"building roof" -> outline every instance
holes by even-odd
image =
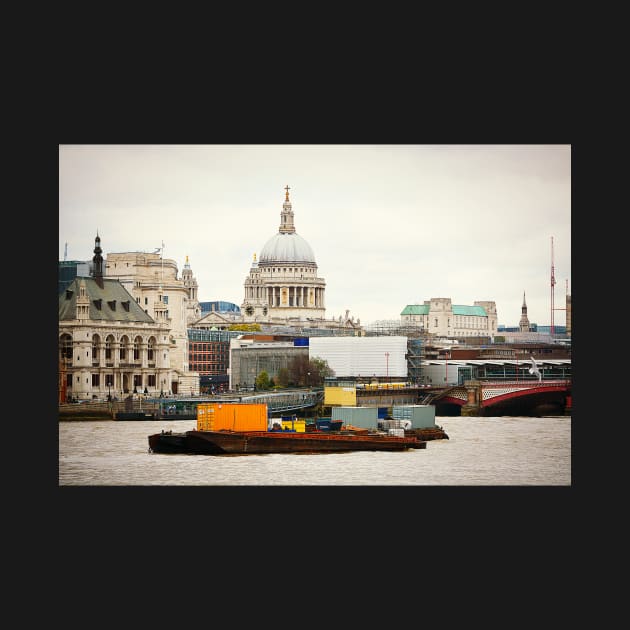
[[[476,306],[457,305],[453,305],[452,308],[453,315],[476,316],[487,317],[486,310],[482,306],[474,305]]]
[[[154,323],[153,319],[139,306],[133,297],[117,279],[103,278],[103,289],[99,285],[93,277],[76,277],[59,296],[59,321],[76,320],[76,303],[81,283],[85,286],[90,303],[89,315],[91,320],[138,322]]]
[[[428,315],[429,311],[429,305],[420,305],[415,304],[411,305],[407,305],[400,314],[402,315]]]
[[[443,365],[447,364],[450,366],[475,366],[492,365],[499,366],[510,365],[523,367],[530,364],[530,360],[521,360],[507,359],[503,360],[499,359],[429,359],[424,361],[424,365]],[[564,359],[542,359],[537,356],[536,361],[538,365],[572,366],[572,361],[570,358]]]
[[[486,310],[481,306],[452,305],[452,309],[453,315],[478,316],[487,317]],[[400,314],[403,315],[428,315],[430,306],[427,304],[420,305],[416,304],[411,305],[407,305]]]
[[[261,251],[259,258],[259,263],[263,264],[276,263],[285,263],[289,264],[300,263],[308,263],[315,264],[315,257],[312,249],[308,243],[300,236],[295,232],[290,233],[278,233],[268,240]]]

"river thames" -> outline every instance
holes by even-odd
[[[571,486],[571,418],[564,416],[534,417],[436,417],[436,424],[443,427],[450,439],[428,441],[426,449],[413,449],[401,452],[360,452],[337,454],[280,454],[225,456],[159,454],[149,452],[147,435],[165,430],[179,432],[195,428],[196,420],[168,421],[59,421],[58,486]]]

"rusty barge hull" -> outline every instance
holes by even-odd
[[[427,441],[432,440],[449,439],[449,437],[443,429],[438,427],[431,427],[427,428],[405,429],[405,436],[414,436],[421,440]]]
[[[182,453],[215,455],[234,454],[305,453],[321,453],[363,451],[397,451],[426,448],[426,442],[415,437],[401,437],[381,435],[304,433],[255,431],[247,432],[215,431],[193,431],[182,433],[161,433],[148,436],[150,451],[158,453]]]

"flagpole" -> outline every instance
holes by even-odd
[[[164,243],[162,240],[161,249],[161,290],[163,290],[163,255]]]

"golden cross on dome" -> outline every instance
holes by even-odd
[[[288,185],[285,187],[286,193],[286,201],[289,201],[289,191],[290,187]]]

